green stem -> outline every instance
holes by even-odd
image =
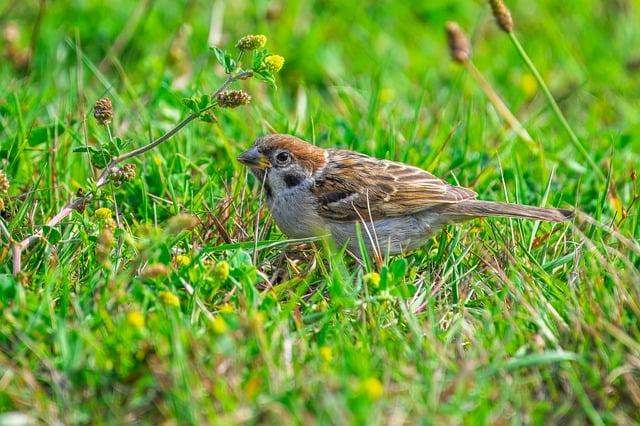
[[[535,66],[518,40],[514,32],[509,32],[508,34],[510,39],[521,57],[529,68],[540,86],[556,116],[568,134],[573,145],[586,159],[589,164],[602,180],[606,178],[593,159],[582,144],[575,133],[572,129],[540,74]]]

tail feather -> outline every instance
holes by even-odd
[[[466,220],[479,217],[496,216],[504,217],[521,218],[554,222],[562,222],[571,219],[575,213],[571,210],[551,208],[546,208],[515,204],[494,202],[475,200],[470,200],[462,202],[446,205],[442,204],[435,207],[436,209],[452,216],[455,221]]]

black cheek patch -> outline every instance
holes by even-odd
[[[293,174],[285,174],[283,178],[284,182],[288,188],[291,188],[299,185],[303,180],[303,178],[297,175]]]

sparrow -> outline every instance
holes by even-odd
[[[361,153],[342,149],[324,149],[287,134],[271,134],[257,139],[251,148],[241,154],[237,159],[249,168],[263,186],[268,207],[278,227],[290,238],[307,238],[328,235],[340,246],[346,245],[353,253],[360,253],[356,235],[356,224],[360,223],[366,248],[371,253],[399,254],[419,248],[445,225],[461,223],[476,218],[494,216],[561,222],[571,218],[574,211],[478,200],[474,190],[450,184],[419,168],[401,163],[374,158]]]

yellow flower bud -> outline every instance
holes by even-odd
[[[221,313],[229,314],[227,313],[233,313],[234,310],[232,305],[228,303],[225,303],[219,306],[218,310]]]
[[[135,328],[139,330],[143,329],[145,325],[145,319],[143,313],[137,310],[133,310],[128,312],[126,316],[127,322]]]
[[[103,208],[99,208],[94,212],[94,216],[98,219],[103,220],[107,220],[112,218],[112,212],[109,208],[101,207]]]
[[[183,255],[177,255],[174,259],[175,263],[177,267],[185,267],[191,264],[191,259],[189,256]]]
[[[363,280],[365,284],[373,286],[375,288],[377,288],[380,284],[381,277],[380,276],[377,272],[372,272],[368,273],[363,276]]]
[[[228,326],[225,320],[220,316],[215,316],[211,321],[211,326],[213,330],[216,334],[223,334],[228,331]]]
[[[330,362],[333,358],[333,353],[331,348],[327,346],[323,346],[319,348],[320,355],[322,359],[326,362]]]
[[[362,389],[365,395],[370,399],[375,400],[380,399],[383,395],[384,391],[384,387],[382,383],[376,378],[368,378],[362,382]]]
[[[161,291],[159,294],[161,301],[165,304],[169,306],[175,307],[179,307],[180,305],[180,301],[179,297],[172,293],[168,291]]]
[[[273,73],[276,73],[280,71],[284,65],[285,59],[283,56],[277,55],[270,55],[265,57],[263,63],[264,67],[269,71]]]
[[[223,260],[217,263],[216,264],[213,269],[213,273],[216,278],[221,281],[226,281],[229,276],[230,272],[230,266],[228,262]]]

